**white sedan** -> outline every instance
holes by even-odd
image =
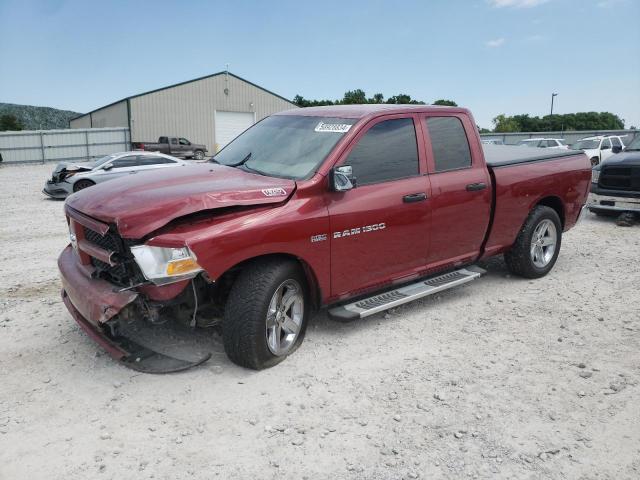
[[[130,174],[163,168],[168,168],[186,165],[190,163],[165,154],[156,152],[136,151],[132,151],[113,154],[87,162],[73,163],[65,162],[57,165],[50,179],[46,181],[43,192],[50,197],[61,199],[65,198],[70,194],[103,182],[112,180]]]

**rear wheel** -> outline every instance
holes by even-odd
[[[194,159],[198,160],[202,160],[204,157],[204,152],[201,150],[196,150],[194,153]]]
[[[296,350],[303,340],[309,315],[308,293],[304,274],[297,262],[279,259],[268,259],[256,262],[243,269],[232,287],[226,304],[223,322],[223,341],[226,353],[233,362],[241,366],[254,369],[263,369],[277,364]]]
[[[556,211],[550,207],[538,206],[532,210],[520,231],[512,248],[504,255],[507,266],[512,273],[528,278],[538,278],[547,274],[553,267],[557,259],[560,250],[562,233],[562,227],[560,219]]]
[[[73,191],[76,192],[92,186],[96,184],[93,181],[84,179],[76,182],[73,187]]]

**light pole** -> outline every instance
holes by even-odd
[[[554,97],[555,97],[559,94],[557,93],[552,93],[551,100],[551,106],[550,115],[553,115]]]

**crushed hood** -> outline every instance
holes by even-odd
[[[57,173],[63,170],[86,170],[88,171],[93,169],[95,162],[91,161],[89,162],[62,162],[57,164],[54,170],[54,173]]]
[[[100,184],[73,194],[67,200],[68,206],[84,214],[107,223],[116,223],[120,235],[126,238],[141,238],[177,218],[201,211],[227,207],[272,204],[283,202],[292,194],[296,187],[295,181],[252,174],[236,168],[207,163],[140,173]]]

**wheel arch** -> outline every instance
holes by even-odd
[[[302,258],[290,253],[279,252],[275,253],[268,253],[248,258],[237,263],[226,270],[218,277],[217,281],[223,283],[227,280],[233,282],[241,270],[250,264],[261,260],[279,258],[285,261],[289,260],[295,262],[300,265],[304,273],[311,300],[311,304],[314,310],[320,308],[322,301],[322,294],[320,284],[314,270],[310,264]]]
[[[546,206],[555,210],[559,217],[561,222],[562,229],[564,230],[565,224],[565,207],[564,203],[560,197],[556,196],[548,196],[539,200],[536,204],[532,206],[531,210],[537,206]]]

